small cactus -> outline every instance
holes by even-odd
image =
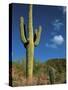
[[[33,72],[33,67],[34,53],[34,46],[37,46],[39,44],[41,33],[41,31],[42,29],[40,25],[37,31],[37,28],[34,35],[33,32],[33,26],[32,13],[32,6],[33,8],[32,4],[29,5],[28,18],[28,23],[27,27],[28,25],[27,30],[27,32],[28,34],[26,38],[26,32],[25,28],[24,19],[23,17],[20,17],[20,32],[21,40],[23,43],[26,49],[26,75],[27,79],[32,80]]]
[[[56,71],[53,67],[49,66],[47,70],[49,78],[49,83],[51,84],[55,84],[55,73]]]

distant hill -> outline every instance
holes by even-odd
[[[61,58],[63,59],[58,58],[60,59],[55,58],[57,59],[50,59],[46,62],[45,63],[46,65],[51,66],[56,69],[59,73],[64,72],[66,72],[66,59]]]

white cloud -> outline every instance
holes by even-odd
[[[54,20],[52,24],[54,29],[54,30],[58,30],[59,31],[64,24],[62,22],[61,23],[59,19],[55,19],[57,20]]]
[[[64,41],[64,37],[63,39],[62,35],[57,35],[56,36],[55,35],[51,41],[55,44],[58,45],[61,45]]]
[[[50,43],[46,43],[46,47],[57,48],[57,45],[53,43],[49,44]]]
[[[58,46],[62,45],[64,41],[64,37],[63,39],[62,35],[55,35],[51,40],[51,42],[47,43],[46,42],[46,47],[54,48],[58,48]]]

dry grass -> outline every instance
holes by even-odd
[[[27,83],[27,80],[25,76],[24,75],[23,68],[21,71],[21,68],[17,68],[14,64],[12,67],[12,86],[24,86],[28,85],[26,86],[31,85],[43,85],[48,83],[47,75],[45,75],[42,73],[38,76],[40,77],[36,76],[33,76],[32,83],[30,84],[31,83]]]
[[[25,65],[26,67],[25,63],[20,63],[16,62],[14,63],[13,61],[12,68],[12,72],[10,74],[12,73],[12,86],[15,86],[13,87],[18,86],[22,86],[37,85],[45,85],[50,84],[49,77],[47,73],[48,72],[46,68],[48,67],[48,65],[52,66],[55,70],[56,68],[56,72],[55,76],[56,78],[55,79],[55,83],[53,84],[58,84],[67,82],[66,81],[66,65],[65,60],[60,61],[59,59],[59,61],[55,60],[56,61],[51,60],[49,61],[48,62],[39,64],[40,63],[35,63],[34,66],[33,74],[32,83],[29,83],[30,79],[27,83],[26,74],[26,69]]]

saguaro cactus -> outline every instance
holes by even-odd
[[[56,70],[52,67],[50,66],[49,65],[48,70],[49,82],[50,84],[54,84],[55,82],[55,74]]]
[[[28,16],[28,20],[27,31],[28,35],[26,37],[26,30],[24,22],[24,19],[21,15],[20,20],[20,30],[21,40],[23,43],[26,49],[26,75],[27,79],[28,79],[32,80],[33,72],[33,67],[34,53],[34,46],[37,46],[39,44],[41,32],[42,29],[40,25],[38,29],[40,30],[37,30],[36,28],[35,33],[34,35],[33,32],[33,26],[32,13],[32,9],[33,5],[31,3],[29,6]]]

